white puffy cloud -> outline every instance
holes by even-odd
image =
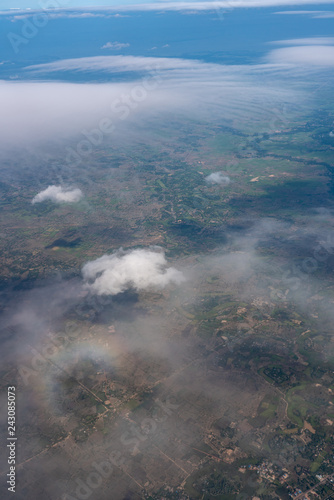
[[[129,47],[130,45],[129,43],[125,43],[114,41],[116,42],[111,42],[109,41],[100,48],[103,49],[108,49],[115,50],[119,50],[123,48]]]
[[[33,204],[42,202],[48,200],[52,201],[56,203],[72,203],[77,202],[84,196],[81,190],[77,188],[68,188],[60,186],[51,185],[44,190],[39,193],[33,198],[32,202]]]
[[[121,293],[130,288],[133,288],[138,291],[149,289],[162,289],[171,283],[179,284],[185,279],[182,273],[173,267],[167,267],[167,262],[164,253],[160,247],[150,247],[146,249],[136,249],[125,253],[122,249],[111,255],[105,255],[93,261],[87,262],[82,269],[82,274],[87,288],[97,295],[113,295]]]
[[[220,172],[214,172],[206,177],[205,180],[208,184],[214,184],[227,185],[230,183],[230,179],[229,177],[224,175]]]

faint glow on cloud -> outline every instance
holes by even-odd
[[[49,200],[55,203],[72,203],[77,202],[84,196],[81,190],[77,188],[71,189],[73,188],[67,188],[60,186],[51,185],[44,190],[39,193],[33,198],[32,203],[33,204],[42,202],[46,200]]]

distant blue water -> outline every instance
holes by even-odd
[[[7,16],[0,17],[1,37],[0,61],[6,61],[0,68],[0,78],[8,78],[16,75],[20,78],[25,77],[22,68],[28,65],[53,61],[66,58],[76,58],[103,55],[114,55],[118,54],[142,56],[196,58],[210,62],[233,64],[258,63],[272,47],[267,43],[276,40],[317,36],[333,36],[334,19],[313,19],[307,16],[295,15],[274,15],[274,12],[287,9],[278,8],[262,9],[237,9],[225,12],[208,12],[196,14],[145,12],[127,13],[128,17],[94,18],[66,18],[50,19],[45,27],[39,28],[37,34],[30,39],[27,44],[20,45],[18,54],[14,53],[7,36],[9,32],[21,35],[23,21],[11,22]],[[100,49],[108,40],[131,44],[120,51]],[[333,10],[333,6],[317,5],[314,10]],[[86,76],[80,74],[65,77],[76,80],[83,80]],[[54,73],[47,78],[57,78]]]

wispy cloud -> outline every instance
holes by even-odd
[[[179,11],[187,12],[214,11],[218,9],[256,8],[263,7],[277,7],[281,6],[285,7],[303,5],[332,4],[332,0],[234,0],[212,1],[208,0],[206,1],[174,1],[154,2],[114,5],[106,7],[95,7],[67,8],[59,9],[58,16],[62,13],[73,16],[76,12],[89,11],[91,14],[97,11],[99,12],[148,11]],[[26,10],[20,9],[14,11],[12,15],[27,14]],[[0,15],[10,15],[10,11],[0,11]],[[30,9],[29,14],[32,15],[38,11]]]
[[[125,43],[114,41],[116,42],[111,42],[109,41],[100,48],[103,49],[120,50],[123,48],[129,47],[130,45],[129,43]]]
[[[81,190],[77,188],[68,188],[61,186],[50,185],[44,190],[37,194],[32,200],[32,204],[39,203],[44,201],[49,200],[55,203],[74,203],[79,201],[83,196],[83,194]]]
[[[334,11],[317,11],[313,10],[309,11],[305,10],[299,10],[295,11],[284,11],[276,12],[273,14],[278,15],[304,15],[309,16],[315,19],[320,19],[333,18],[334,16]]]
[[[117,72],[140,71],[146,71],[150,68],[156,67],[160,70],[171,70],[184,69],[193,70],[197,68],[217,69],[222,67],[221,65],[204,63],[200,61],[175,58],[149,57],[133,56],[116,55],[114,56],[101,56],[65,59],[49,63],[28,66],[24,69],[38,73],[48,73],[60,71],[107,71],[112,73]]]
[[[65,17],[70,19],[75,18],[83,19],[98,18],[112,18],[123,17],[127,17],[129,16],[118,14],[119,13],[114,14],[110,14],[102,12],[71,12],[65,11],[60,8],[58,12],[52,12],[46,11],[49,19],[56,19],[65,18]],[[20,20],[32,17],[34,13],[38,13],[38,11],[31,12],[30,9],[27,13],[27,11],[11,16],[11,20],[14,21]]]
[[[242,128],[248,124],[268,122],[272,119],[272,110],[287,104],[297,105],[305,100],[306,93],[290,83],[293,70],[288,71],[284,66],[268,64],[231,66],[177,58],[139,57],[118,55],[70,59],[26,67],[27,76],[32,73],[41,75],[58,72],[57,78],[63,78],[62,72],[100,72],[124,74],[124,82],[102,84],[90,83],[78,84],[74,83],[37,81],[0,82],[0,104],[1,108],[0,123],[3,132],[0,139],[3,151],[17,144],[18,134],[21,144],[31,147],[46,140],[60,141],[81,133],[87,134],[92,127],[96,128],[102,119],[109,118],[119,134],[124,128],[124,110],[127,98],[131,100],[139,85],[145,99],[132,103],[130,116],[126,120],[127,128],[138,119],[149,120],[158,113],[160,117],[171,113],[187,113],[195,119],[233,120],[237,126]],[[153,90],[150,83],[154,77],[160,80]],[[150,87],[144,87],[146,80]],[[16,105],[13,112],[13,101]]]
[[[278,45],[297,46],[306,45],[310,46],[311,45],[330,45],[334,44],[334,37],[327,37],[323,36],[325,37],[315,37],[305,38],[291,39],[275,41],[270,42],[271,44]]]
[[[146,3],[131,5],[124,5],[120,8],[123,10],[152,10],[165,11],[169,10],[184,11],[200,11],[215,10],[220,8],[227,9],[248,8],[269,7],[282,6],[305,5],[327,4],[331,4],[333,0],[239,0],[211,1],[176,1],[172,2],[170,1]]]
[[[266,59],[269,62],[275,64],[291,64],[305,66],[328,67],[334,67],[334,46],[324,45],[306,45],[304,46],[296,46],[277,49],[270,52]]]

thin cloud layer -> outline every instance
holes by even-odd
[[[209,185],[217,184],[225,186],[229,184],[231,182],[229,177],[224,175],[220,172],[214,172],[206,177],[205,180]]]
[[[310,66],[330,67],[334,67],[334,46],[322,45],[307,45],[303,46],[297,46],[273,50],[267,57],[267,61],[276,64],[290,64]]]
[[[209,70],[219,69],[220,65],[206,63],[196,60],[191,60],[176,58],[153,57],[114,55],[116,56],[100,56],[65,59],[48,63],[27,66],[25,69],[36,73],[49,73],[61,71],[78,71],[82,72],[91,71],[106,71],[111,73],[120,72],[160,70],[182,70],[211,69]]]
[[[166,11],[188,11],[192,12],[205,11],[214,11],[218,9],[256,8],[263,7],[275,7],[283,6],[285,7],[303,5],[331,4],[333,0],[235,0],[211,1],[174,1],[154,2],[117,4],[105,7],[93,7],[65,8],[59,8],[65,15],[68,13],[73,15],[73,12],[88,11],[91,13],[95,11],[105,12],[112,11],[120,12],[125,11],[157,11],[161,12]],[[27,14],[26,10],[18,9],[14,14]],[[5,15],[9,15],[10,11],[2,10],[0,14]],[[40,10],[35,9],[28,12],[32,15]]]
[[[44,190],[37,194],[32,200],[32,204],[39,203],[44,201],[49,200],[55,203],[74,203],[79,201],[83,196],[83,194],[81,190],[77,188],[72,189],[60,186],[51,185]]]
[[[118,118],[116,113],[111,110],[111,105],[123,95],[128,95],[134,86],[128,83],[100,84],[77,84],[61,82],[35,82],[23,81],[19,82],[3,81],[0,84],[0,105],[2,112],[0,118],[0,127],[2,131],[0,139],[1,152],[5,154],[13,148],[21,147],[31,149],[50,140],[56,144],[73,137],[77,134],[81,134],[81,139],[86,140],[91,130],[99,127],[101,121]],[[106,137],[110,137],[109,131],[113,128],[107,126],[103,128]],[[132,117],[137,109],[132,109]],[[143,108],[146,103],[141,103],[141,110]],[[64,157],[66,152],[64,147]],[[20,140],[18,145],[18,136]]]
[[[118,10],[126,10],[133,11],[137,10],[142,11],[156,10],[161,11],[173,10],[178,11],[199,11],[216,10],[220,8],[225,9],[251,8],[283,6],[327,4],[332,3],[332,0],[226,0],[224,1],[208,1],[196,2],[188,1],[184,2],[180,1],[172,2],[171,1],[146,3],[133,5],[123,5],[122,7],[118,7]]]
[[[132,288],[138,291],[150,289],[162,289],[171,283],[180,284],[185,279],[182,273],[173,267],[168,267],[164,252],[160,247],[151,247],[147,249],[137,249],[129,252],[125,252],[121,249],[117,253],[110,255],[105,255],[93,261],[86,263],[82,269],[82,274],[87,288],[93,293],[100,295],[115,295],[123,292],[128,289]]]
[[[312,37],[310,38],[306,38],[292,39],[275,41],[271,42],[271,44],[278,45],[297,46],[301,46],[305,45],[309,46],[316,45],[329,45],[334,44],[334,37]]]
[[[101,49],[120,50],[123,48],[129,47],[130,45],[129,43],[125,43],[114,41],[116,42],[111,42],[109,41],[101,47]]]
[[[44,73],[66,71],[75,74],[79,71],[92,72],[125,73],[125,82],[95,83],[80,83],[28,81],[0,82],[0,104],[1,108],[0,125],[3,132],[0,140],[2,152],[17,146],[17,137],[20,136],[20,146],[32,148],[49,140],[56,142],[67,140],[79,134],[86,143],[93,130],[104,138],[110,138],[122,133],[126,122],[127,128],[138,119],[148,120],[153,116],[171,113],[188,113],[197,119],[232,120],[242,126],[249,124],[269,122],[273,119],[272,111],[288,104],[295,106],[305,101],[306,93],[290,85],[291,79],[284,68],[268,64],[231,66],[177,58],[121,56],[101,56],[63,60],[41,65],[30,66],[26,70],[38,72],[42,77]],[[129,81],[129,72],[133,73],[133,79]]]
[[[284,11],[276,12],[273,14],[280,15],[304,15],[309,16],[314,19],[322,19],[333,18],[334,16],[334,12],[332,11],[313,11],[300,10],[296,11]]]

